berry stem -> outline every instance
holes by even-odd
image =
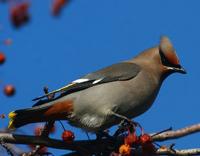
[[[62,122],[59,120],[59,122],[61,125],[64,131],[66,130]]]

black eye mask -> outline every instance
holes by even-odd
[[[169,62],[167,58],[165,56],[162,51],[159,51],[162,63],[164,66],[176,68],[181,68],[181,65],[177,64],[176,65]]]

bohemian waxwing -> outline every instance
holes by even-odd
[[[123,120],[128,118],[130,119],[140,115],[150,108],[156,97],[164,79],[171,74],[176,72],[185,74],[186,72],[181,66],[175,51],[170,41],[167,37],[161,37],[159,46],[145,50],[132,59],[121,62],[91,73],[81,78],[74,81],[68,85],[61,88],[50,93],[51,95],[59,92],[61,94],[51,100],[47,99],[42,99],[48,96],[47,94],[34,100],[40,100],[31,108],[18,110],[14,111],[9,114],[10,119],[9,128],[17,128],[29,123],[41,122],[53,120],[67,120],[72,125],[94,133],[107,129],[114,125],[119,123]]]

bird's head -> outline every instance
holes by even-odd
[[[143,65],[149,68],[152,72],[159,73],[162,75],[163,79],[164,79],[169,75],[173,73],[179,73],[186,74],[186,70],[181,66],[179,59],[173,46],[168,37],[164,36],[162,37],[161,37],[159,46],[152,48],[146,50],[133,59],[133,62],[135,62],[141,65]]]
[[[159,50],[160,61],[162,65],[162,69],[164,73],[169,74],[176,72],[184,74],[186,74],[186,70],[181,66],[179,59],[174,48],[173,47],[172,43],[170,41],[167,37],[163,36],[160,41]]]

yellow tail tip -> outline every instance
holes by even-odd
[[[10,112],[8,116],[10,119],[14,119],[15,118],[17,114],[13,111],[11,112]]]
[[[13,120],[10,120],[9,122],[8,129],[15,129],[13,122]]]
[[[8,126],[9,129],[15,129],[14,124],[13,123],[17,114],[13,111],[11,112],[10,112],[8,116],[10,119]]]

